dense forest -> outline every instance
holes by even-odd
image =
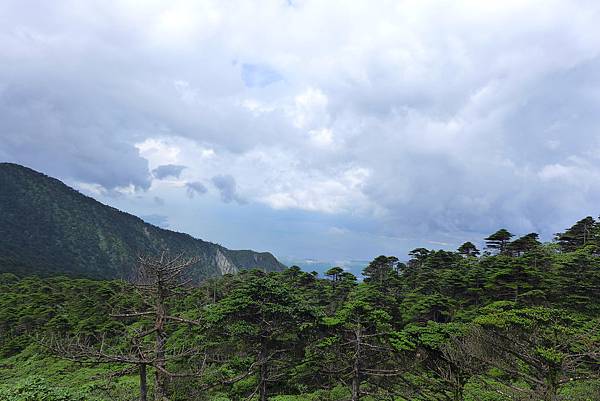
[[[278,273],[252,270],[207,279],[197,286],[180,281],[189,265],[195,263],[194,255],[149,255],[139,261],[139,273],[134,281],[99,281],[61,277],[20,277],[7,272],[0,277],[0,400],[233,400],[285,401],[318,400],[462,401],[556,400],[595,401],[600,400],[600,223],[591,217],[586,217],[548,243],[541,243],[534,232],[517,238],[503,228],[486,238],[483,251],[468,241],[456,251],[415,249],[406,264],[391,256],[378,256],[364,270],[360,279],[334,266],[323,277],[292,267]]]

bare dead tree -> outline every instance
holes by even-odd
[[[173,257],[163,251],[158,257],[139,257],[139,265],[133,281],[133,289],[139,296],[144,306],[142,310],[115,311],[111,316],[119,319],[149,321],[140,328],[133,330],[133,334],[129,336],[127,349],[123,350],[122,346],[117,350],[113,341],[102,338],[46,338],[38,341],[59,357],[73,361],[92,364],[103,363],[133,365],[138,367],[140,382],[140,401],[148,401],[147,368],[152,367],[155,373],[154,392],[154,400],[159,401],[167,400],[167,387],[170,380],[179,377],[199,377],[204,369],[206,358],[202,361],[199,368],[193,372],[179,373],[170,372],[167,368],[167,362],[180,360],[184,358],[198,357],[201,353],[193,349],[167,349],[167,324],[196,325],[200,322],[169,314],[168,303],[175,296],[183,293],[189,281],[183,280],[184,272],[199,260],[194,257],[186,257],[182,254]]]
[[[134,283],[135,287],[148,307],[146,311],[136,311],[112,315],[119,318],[127,318],[145,316],[153,316],[154,326],[143,333],[143,337],[154,334],[155,340],[153,354],[155,358],[152,365],[155,369],[155,400],[161,400],[166,399],[167,380],[174,375],[166,370],[166,343],[167,339],[166,326],[167,321],[178,323],[197,323],[183,318],[169,315],[167,308],[167,300],[182,290],[190,282],[182,280],[182,275],[186,269],[197,262],[198,258],[185,258],[182,253],[172,258],[166,252],[162,252],[159,257],[139,257],[139,267]]]

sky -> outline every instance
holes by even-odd
[[[137,215],[154,224],[237,249],[270,251],[280,258],[307,258],[337,261],[368,260],[380,254],[404,257],[412,248],[453,249],[468,240],[481,244],[481,239],[503,226],[518,235],[536,231],[546,240],[586,215],[598,216],[600,208],[600,1],[510,1],[357,1],[51,1],[3,0],[0,6],[0,161],[20,163],[57,178],[98,200]]]

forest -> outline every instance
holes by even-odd
[[[0,400],[82,400],[343,401],[511,401],[596,401],[600,399],[600,222],[588,216],[556,236],[553,241],[542,243],[535,232],[517,238],[504,228],[487,237],[482,251],[468,241],[455,251],[415,248],[406,263],[393,256],[380,256],[371,261],[359,278],[335,266],[322,276],[292,266],[280,272],[267,272],[257,269],[207,279],[197,286],[188,282],[185,268],[197,262],[194,255],[165,253],[140,256],[136,277],[130,281],[27,276],[0,273]]]

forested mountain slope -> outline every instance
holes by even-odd
[[[74,190],[58,180],[16,164],[0,163],[0,272],[11,272],[21,275],[51,275],[62,274],[71,276],[106,279],[128,278],[138,255],[154,254],[162,250],[199,257],[199,261],[190,272],[195,279],[228,273],[250,268],[260,268],[269,271],[276,271],[285,268],[272,254],[241,250],[229,250],[219,245],[193,238],[189,235],[162,229],[147,223],[139,218],[103,204]]]

